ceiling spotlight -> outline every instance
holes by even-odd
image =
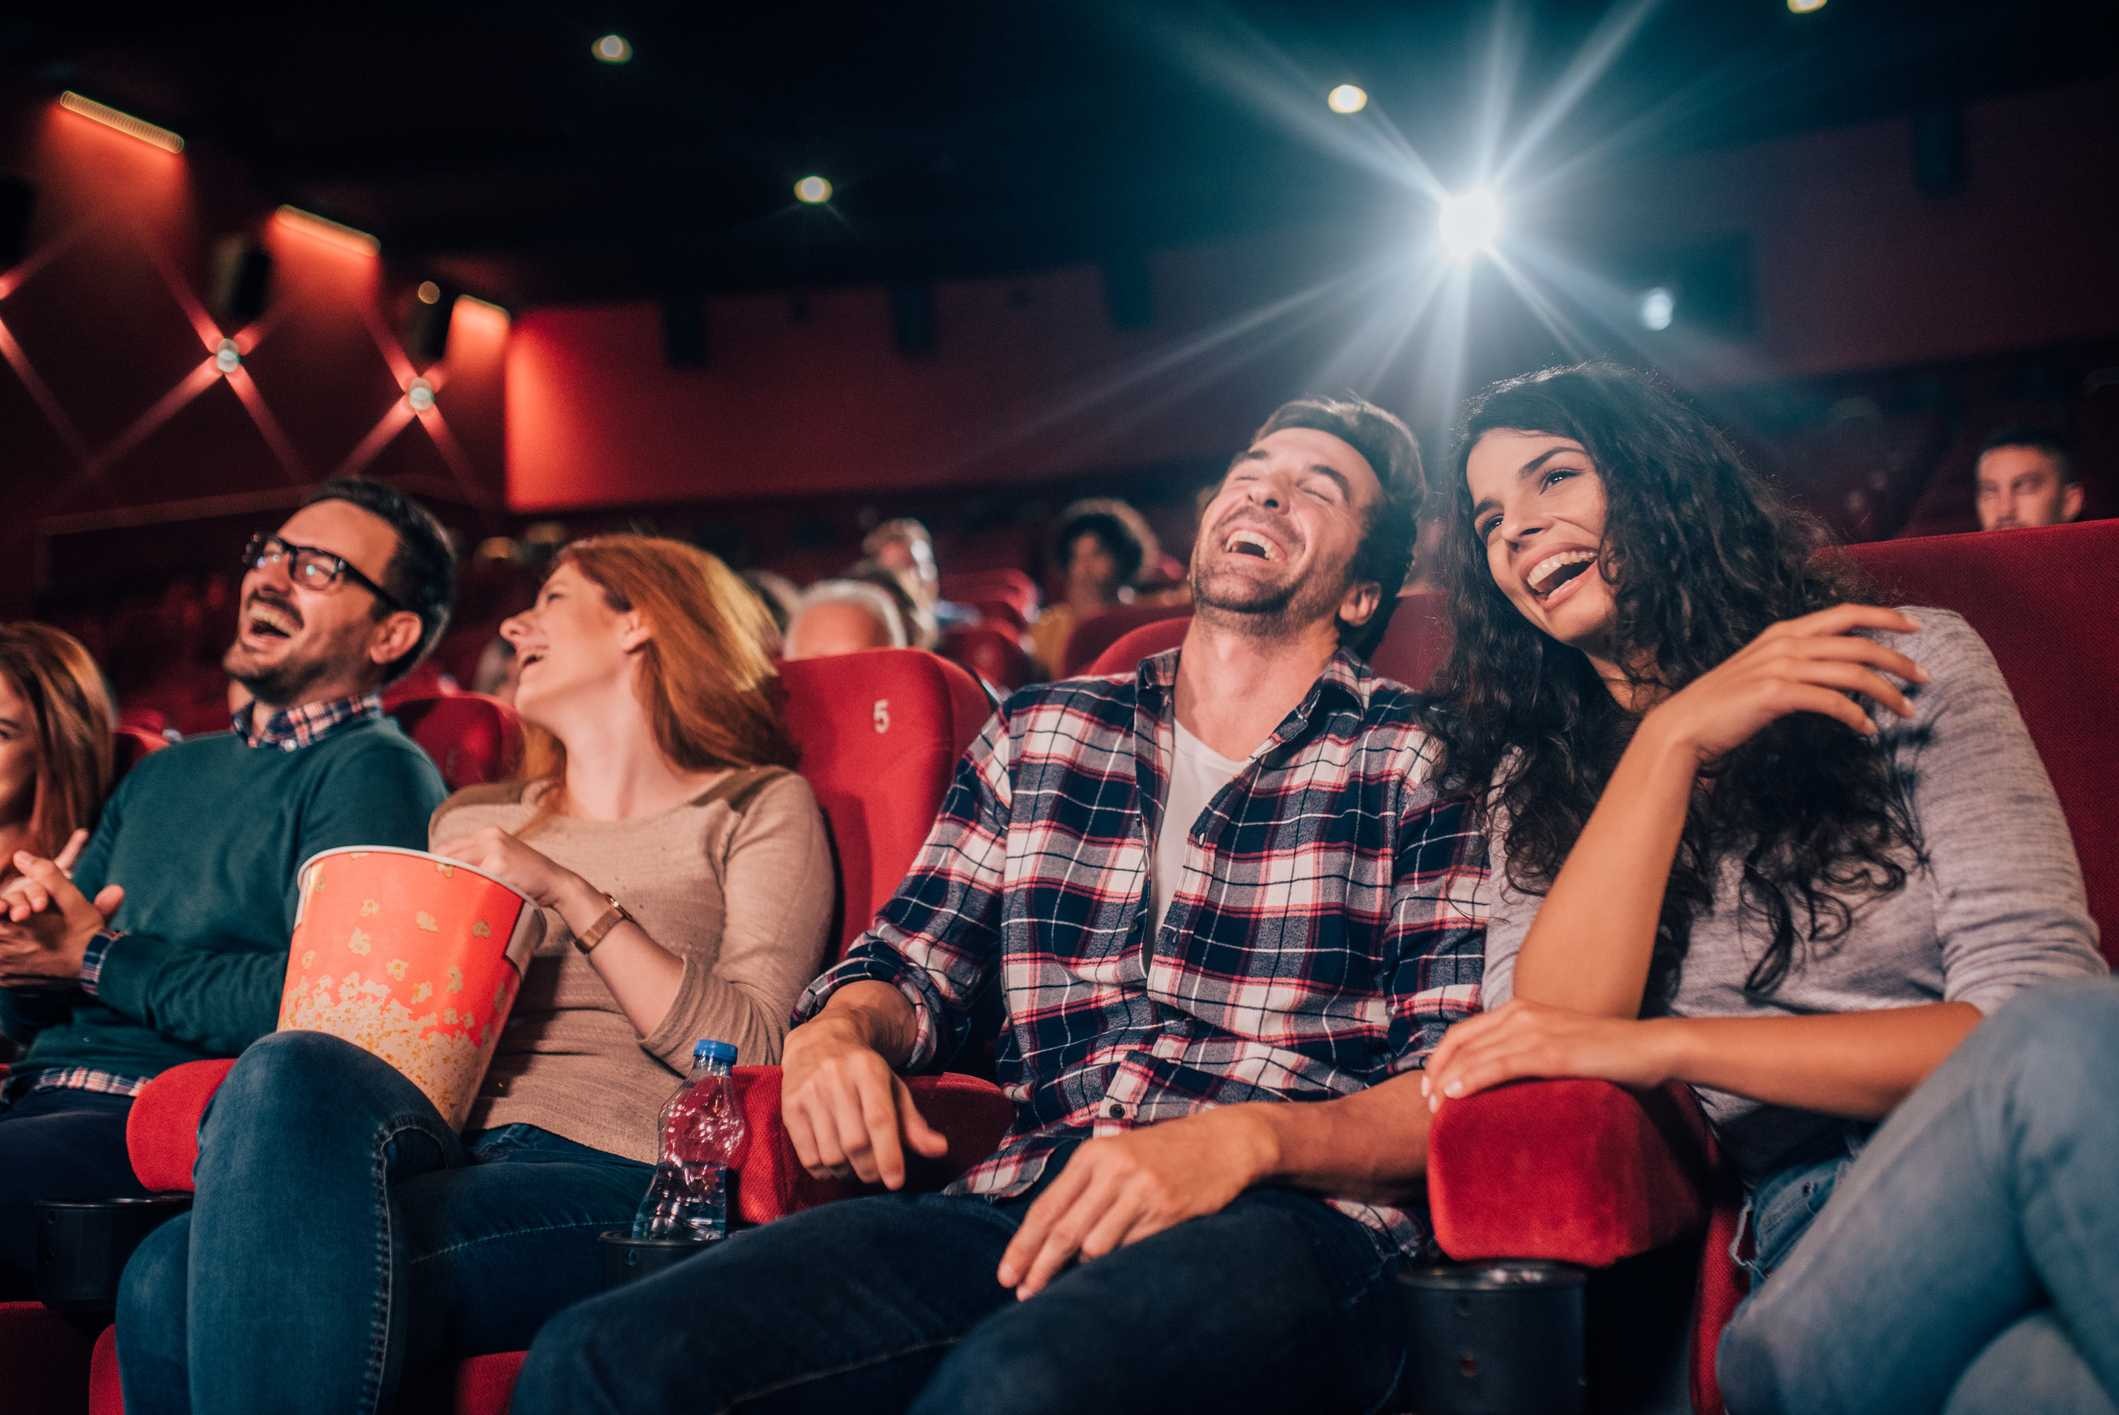
[[[215,352],[214,361],[216,368],[224,375],[233,373],[241,364],[241,355],[234,339],[222,339]]]
[[[592,46],[592,55],[605,64],[620,65],[627,63],[633,55],[633,47],[622,35],[610,33],[597,39]]]
[[[1364,89],[1352,83],[1343,83],[1330,90],[1326,97],[1327,106],[1336,114],[1349,115],[1361,112],[1368,105],[1368,95]]]
[[[1486,187],[1447,195],[1441,205],[1438,227],[1440,239],[1445,251],[1453,260],[1467,261],[1492,249],[1500,234],[1502,222],[1501,205],[1496,195]]]
[[[1659,286],[1650,289],[1642,295],[1638,309],[1638,317],[1643,327],[1652,331],[1662,331],[1669,328],[1673,320],[1675,308],[1675,295],[1669,288]]]
[[[423,280],[416,288],[416,297],[421,303],[429,305],[437,304],[441,297],[441,289],[435,281],[429,280]]]
[[[1825,7],[1827,0],[1786,0],[1787,7],[1790,12],[1799,15],[1817,12]]]
[[[435,405],[435,392],[431,383],[423,376],[412,381],[407,391],[407,400],[414,413],[424,413]]]
[[[829,201],[833,193],[832,184],[825,178],[819,175],[809,175],[800,179],[794,184],[793,191],[797,199],[806,204],[821,204]]]

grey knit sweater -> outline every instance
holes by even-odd
[[[1765,1006],[1744,997],[1743,982],[1769,936],[1763,921],[1738,908],[1740,867],[1730,859],[1719,876],[1715,911],[1694,921],[1671,1016],[1843,1013],[1959,1000],[1989,1012],[2026,985],[2057,979],[2102,977],[2107,971],[2087,909],[2079,863],[2049,779],[1989,649],[1960,615],[1939,608],[1906,607],[1922,629],[1889,640],[1928,671],[1932,681],[1915,696],[1916,720],[1894,730],[1888,713],[1878,719],[1892,739],[1928,860],[1897,893],[1863,902],[1848,933],[1830,946],[1799,947],[1796,967]],[[1755,1181],[1851,1127],[1848,1122],[1696,1087],[1705,1108],[1745,1178]],[[1488,919],[1483,1005],[1497,1007],[1512,995],[1514,960],[1543,897],[1524,895],[1507,885],[1500,821],[1491,839],[1494,903]]]

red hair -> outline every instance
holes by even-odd
[[[80,642],[57,628],[34,622],[0,624],[0,671],[27,704],[38,756],[28,828],[28,849],[47,858],[57,852],[77,828],[92,828],[112,781],[116,714],[99,668]]]
[[[636,535],[608,535],[577,541],[561,551],[553,566],[571,565],[600,590],[616,612],[640,612],[651,634],[641,652],[640,701],[659,749],[673,765],[689,770],[766,765],[794,766],[796,753],[777,708],[778,671],[769,647],[777,635],[766,609],[748,587],[715,556],[679,541]],[[532,783],[564,784],[565,748],[551,733],[526,723],[522,778]]]

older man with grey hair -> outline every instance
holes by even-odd
[[[855,580],[836,579],[819,582],[803,592],[786,630],[784,657],[790,660],[833,656],[873,649],[910,646],[911,637],[899,606],[886,591],[875,585]]]

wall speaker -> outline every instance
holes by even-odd
[[[416,365],[423,368],[441,361],[445,356],[458,291],[448,286],[439,286],[439,297],[431,304],[415,298],[406,319],[405,340],[407,352]]]
[[[1966,179],[1962,111],[1954,105],[1920,110],[1914,114],[1912,122],[1912,155],[1915,186],[1920,193],[1931,198],[1947,197],[1962,190]]]
[[[938,346],[933,288],[929,284],[893,286],[890,291],[890,305],[894,339],[899,352],[909,357],[933,356]]]
[[[208,308],[224,331],[233,332],[254,322],[263,315],[269,303],[273,270],[273,258],[253,236],[235,235],[221,239],[212,250]]]
[[[680,295],[666,295],[660,300],[661,324],[665,360],[671,368],[699,370],[708,368],[710,360],[710,345],[705,298],[696,292]]]
[[[1121,330],[1134,330],[1148,328],[1154,321],[1152,280],[1146,254],[1134,252],[1105,260],[1101,266],[1101,276],[1107,315],[1113,328]]]
[[[35,190],[33,184],[23,178],[9,174],[0,174],[0,271],[12,269],[28,255],[31,218],[34,206]]]

